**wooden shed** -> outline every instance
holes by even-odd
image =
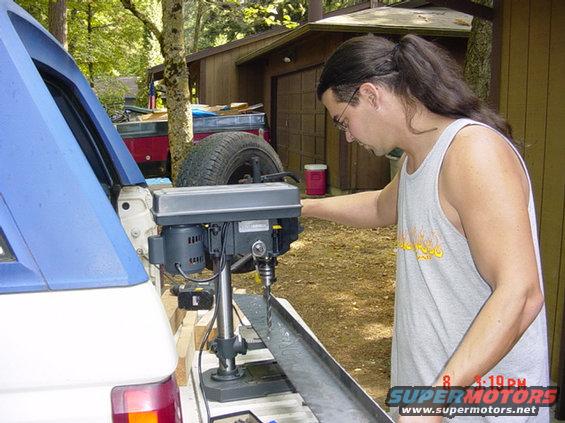
[[[565,79],[565,3],[561,0],[504,0],[498,3],[497,14],[500,35],[497,40],[500,47],[500,76],[499,109],[512,125],[515,138],[524,142],[523,154],[526,160],[532,180],[539,228],[547,313],[552,379],[563,384],[565,380],[564,306],[565,301]]]
[[[236,60],[240,57],[262,48],[268,45],[290,31],[286,28],[278,27],[267,31],[230,42],[220,46],[205,49],[188,55],[186,59],[189,70],[190,86],[196,88],[196,98],[200,103],[216,105],[239,101],[245,101],[251,104],[262,102],[262,91],[259,74],[236,68]],[[163,79],[164,65],[163,64],[152,67],[148,71],[150,77],[157,81]]]
[[[390,181],[388,159],[367,154],[357,144],[348,144],[343,136],[333,127],[332,120],[316,97],[315,90],[323,64],[340,43],[354,36],[369,33],[379,34],[395,39],[406,33],[414,33],[431,38],[443,45],[462,62],[466,49],[467,39],[471,25],[471,16],[443,8],[428,8],[408,9],[393,7],[379,7],[336,16],[305,24],[288,33],[266,46],[238,59],[237,63],[242,72],[252,72],[262,76],[263,101],[271,123],[273,142],[286,169],[301,174],[305,164],[316,163],[328,164],[328,183],[333,192],[353,191],[382,188]]]

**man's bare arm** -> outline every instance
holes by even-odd
[[[487,373],[508,353],[537,316],[543,306],[543,295],[541,291],[528,211],[529,187],[522,167],[516,155],[500,137],[490,130],[474,126],[467,128],[458,135],[448,153],[444,165],[445,196],[457,211],[474,260],[481,276],[491,285],[493,292],[477,316],[457,349],[435,382],[441,386],[444,374],[450,376],[451,385],[466,386],[473,384],[476,376],[481,376]]]
[[[370,228],[371,227],[381,227],[396,224],[397,220],[397,204],[398,182],[399,175],[397,174],[389,184],[384,189],[377,191],[370,191],[347,195],[317,199],[306,199],[302,201],[302,216],[311,217],[332,221],[350,226]]]

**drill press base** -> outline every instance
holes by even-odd
[[[223,381],[218,381],[213,378],[213,374],[217,372],[217,369],[211,369],[202,374],[205,395],[210,401],[225,402],[255,398],[277,393],[288,392],[296,392],[294,387],[275,361],[271,360],[265,361],[249,363],[241,365],[244,375],[240,378],[235,380]]]

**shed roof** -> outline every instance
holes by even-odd
[[[128,90],[125,94],[125,98],[136,98],[138,91],[137,77],[133,76],[128,76],[124,77],[120,77],[116,78],[116,80],[121,82],[122,83],[126,86]]]
[[[291,31],[291,30],[285,27],[280,27],[280,26],[258,33],[247,36],[241,39],[235,40],[219,46],[207,48],[187,55],[186,60],[187,64],[193,63],[210,56],[257,41],[281,35]],[[161,79],[163,76],[164,64],[159,64],[148,69],[149,75],[153,75],[155,79]]]
[[[472,16],[445,8],[425,8],[411,9],[395,7],[380,7],[360,11],[345,15],[334,16],[303,25],[286,34],[272,43],[254,52],[240,58],[235,62],[238,66],[255,60],[275,50],[303,37],[308,33],[313,31],[340,32],[378,32],[384,34],[401,34],[412,33],[420,35],[459,37],[468,37],[471,29]]]

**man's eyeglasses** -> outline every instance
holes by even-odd
[[[349,100],[341,113],[338,118],[334,117],[333,122],[336,128],[341,131],[345,132],[348,131],[348,125],[344,124],[341,120],[344,114],[351,103],[351,102],[359,90],[359,87],[357,87],[351,96]]]

